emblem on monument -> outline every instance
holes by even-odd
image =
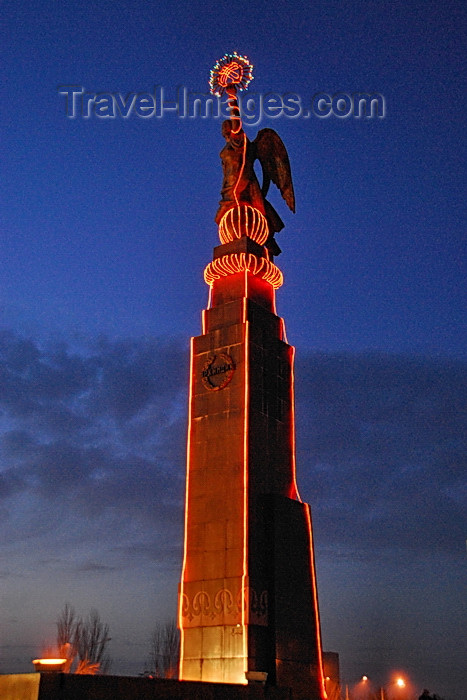
[[[235,366],[232,357],[226,353],[217,354],[210,354],[203,367],[202,374],[202,381],[204,386],[209,390],[214,391],[223,389],[231,380],[235,370]]]

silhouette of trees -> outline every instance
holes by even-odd
[[[68,659],[63,670],[67,673],[84,674],[92,675],[108,673],[112,662],[106,653],[107,646],[110,641],[108,624],[103,623],[97,610],[91,610],[86,618],[78,618],[72,605],[66,603],[56,622],[57,628],[57,645],[59,657]]]
[[[144,675],[150,675],[157,678],[178,678],[179,648],[179,633],[175,621],[171,620],[163,624],[157,624],[152,634],[150,642],[150,649],[148,663],[150,670]]]

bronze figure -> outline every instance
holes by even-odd
[[[271,181],[277,186],[291,211],[295,213],[295,200],[288,154],[282,140],[274,130],[266,128],[259,131],[254,141],[250,141],[241,127],[241,121],[227,120],[222,123],[222,134],[227,142],[220,154],[223,170],[223,183],[221,193],[222,198],[215,219],[218,224],[229,209],[240,204],[248,204],[259,210],[266,218],[268,224],[269,236],[265,244],[272,256],[278,255],[281,251],[273,236],[284,227],[284,223],[266,197]],[[253,165],[257,159],[261,163],[263,181],[260,187]]]

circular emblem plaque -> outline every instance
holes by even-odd
[[[202,372],[202,381],[204,386],[209,390],[214,391],[223,389],[231,380],[235,370],[235,366],[232,357],[224,352],[217,355],[211,353],[204,364]]]

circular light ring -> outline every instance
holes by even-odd
[[[283,281],[283,277],[282,273],[277,266],[265,258],[259,258],[250,253],[236,253],[217,258],[207,265],[204,272],[204,277],[205,281],[208,285],[212,285],[215,280],[235,274],[243,271],[247,271],[254,275],[263,279],[269,283],[275,289],[281,288]]]
[[[209,83],[210,87],[210,92],[218,97],[222,96],[227,87],[232,86],[236,87],[241,91],[246,90],[253,77],[252,73],[253,67],[246,56],[241,56],[236,51],[231,54],[227,53],[219,60],[216,63],[211,70]]]
[[[264,215],[257,209],[249,205],[239,205],[228,210],[222,218],[219,224],[219,238],[224,244],[245,236],[250,238],[260,245],[264,245],[267,239],[269,234],[267,221]]]

